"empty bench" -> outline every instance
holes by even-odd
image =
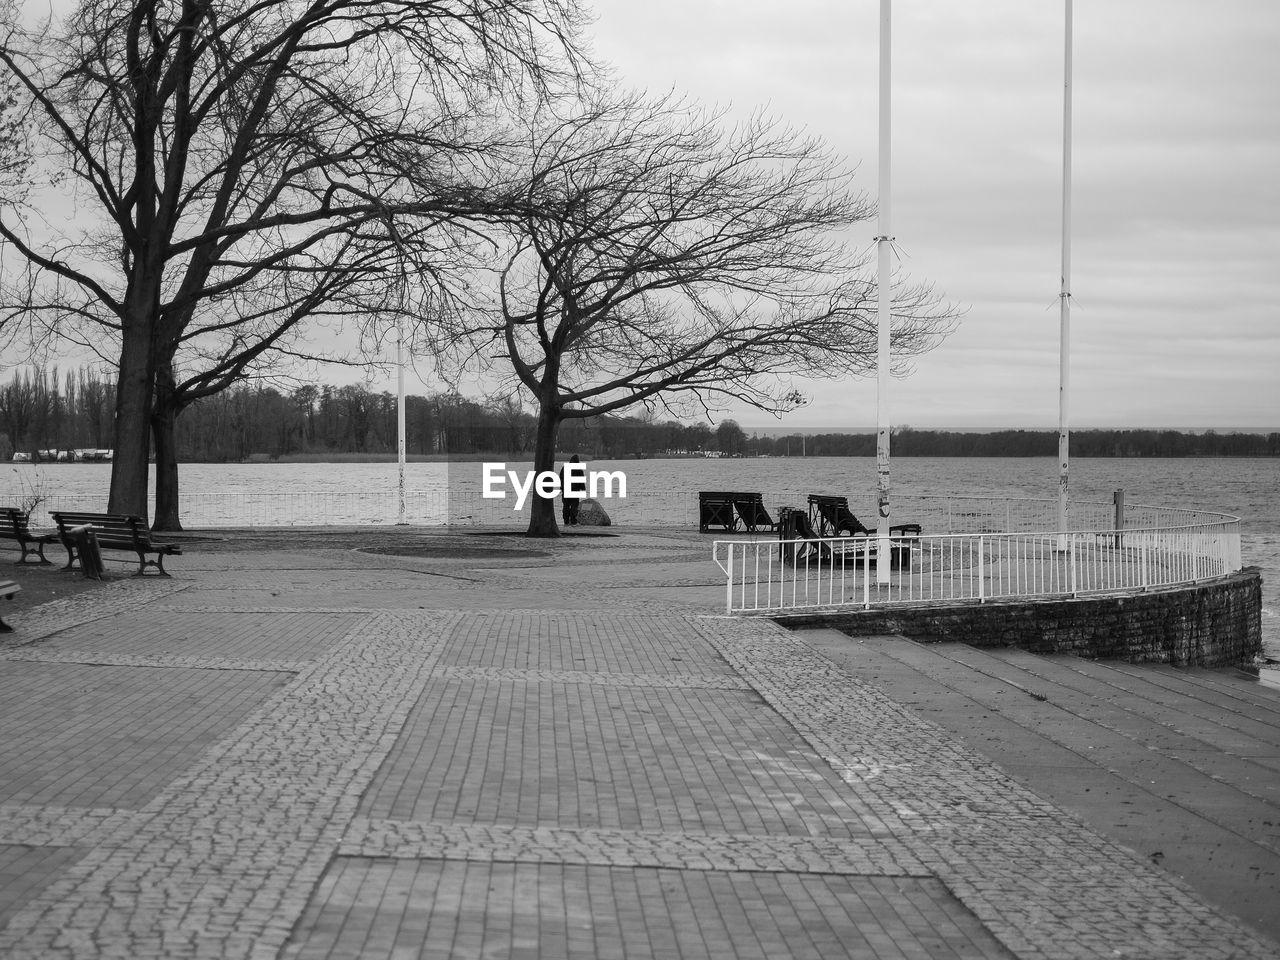
[[[45,544],[56,542],[59,537],[55,534],[32,534],[29,528],[29,513],[15,507],[0,508],[0,538],[15,540],[22,550],[21,557],[16,563],[25,565],[29,554],[36,554],[41,565],[51,563],[43,554]]]
[[[144,575],[148,567],[155,567],[161,576],[170,576],[163,568],[164,556],[182,553],[181,545],[176,543],[158,543],[153,541],[145,520],[136,516],[98,513],[57,511],[50,513],[57,526],[58,536],[68,553],[67,570],[72,569],[79,556],[79,546],[76,535],[77,528],[90,526],[99,549],[133,553],[138,557],[139,567],[135,576]]]

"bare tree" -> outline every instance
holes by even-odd
[[[0,75],[12,76],[35,105],[43,168],[72,185],[82,214],[61,233],[8,212],[0,216],[0,236],[26,259],[26,275],[5,285],[2,319],[32,323],[31,335],[71,336],[111,357],[118,368],[110,510],[146,514],[148,435],[180,406],[173,392],[183,351],[210,359],[201,390],[230,381],[273,351],[286,351],[309,304],[295,292],[360,246],[394,241],[384,226],[395,219],[404,234],[485,212],[490,201],[479,194],[495,133],[488,103],[497,91],[536,90],[579,69],[574,0],[344,0],[235,2],[231,0],[83,0],[63,25],[25,29],[12,0],[0,0]],[[155,387],[159,371],[164,380],[157,410]]]
[[[29,101],[15,78],[11,76],[0,75],[0,208],[20,203],[27,195],[27,177],[32,161],[29,125]]]
[[[874,283],[866,278],[863,259],[846,248],[844,230],[871,217],[871,204],[851,189],[851,177],[819,141],[758,116],[732,127],[718,114],[670,97],[654,101],[632,96],[594,103],[568,119],[539,114],[531,126],[525,215],[516,226],[500,280],[497,321],[481,329],[471,357],[488,359],[497,347],[516,385],[529,392],[538,414],[534,467],[553,470],[558,428],[564,420],[610,413],[638,404],[700,410],[730,398],[778,413],[800,402],[792,378],[857,376],[875,368]],[[956,312],[921,285],[896,288],[893,346],[900,363],[937,343],[953,324]],[[529,535],[557,536],[554,502],[537,499],[532,506]]]
[[[389,291],[407,286],[400,236],[391,237],[382,221],[347,225],[327,242],[294,255],[291,263],[238,285],[227,297],[207,300],[192,315],[181,336],[165,345],[157,359],[151,428],[155,461],[155,530],[181,530],[175,423],[181,412],[195,402],[245,380],[296,367],[296,361],[365,366],[373,346],[356,354],[337,353],[324,347],[340,329],[353,328],[367,340],[379,339],[383,327],[399,322],[418,327],[451,310],[452,296],[443,273],[468,248],[469,238],[445,217],[439,220],[419,214],[409,228],[413,247],[423,261],[416,273],[411,301]]]

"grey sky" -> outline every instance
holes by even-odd
[[[1270,0],[1078,2],[1074,6],[1072,424],[1084,426],[1280,427],[1280,188],[1280,6]],[[957,333],[894,388],[889,405],[895,425],[1054,427],[1057,421],[1063,51],[1063,0],[901,0],[894,4],[893,226],[904,268],[970,308]],[[596,51],[623,84],[660,91],[672,88],[746,112],[758,106],[824,137],[858,166],[862,189],[876,194],[878,1],[597,0]],[[875,384],[844,381],[806,385],[815,401],[783,424],[864,427],[875,424]],[[759,412],[734,410],[742,423],[767,423]]]
[[[1280,427],[1280,5],[1273,0],[1075,0],[1073,271],[1071,423],[1077,426]],[[955,335],[891,388],[890,411],[894,425],[1052,428],[1057,422],[1064,0],[899,0],[894,4],[893,225],[903,268],[969,309]],[[860,186],[874,198],[877,179],[878,0],[592,0],[594,49],[624,86],[682,93],[747,114],[759,107],[825,138],[857,168]],[[874,382],[843,379],[800,384],[814,401],[780,426],[867,428],[877,420]],[[755,410],[726,411],[745,425],[779,425]],[[440,388],[429,373],[408,383],[411,393]],[[858,239],[870,249],[877,225],[872,220]],[[395,390],[394,375],[370,387]]]

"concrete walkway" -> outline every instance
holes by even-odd
[[[638,532],[536,545],[509,538],[414,533],[363,537],[379,554],[345,549],[341,534],[293,549],[241,539],[196,545],[171,563],[174,579],[121,580],[103,590],[7,617],[16,627],[0,652],[0,957],[459,957],[1065,957],[1275,957],[1280,949],[1143,853],[1096,833],[1072,814],[846,659],[832,637],[804,639],[770,623],[717,617],[722,592],[705,538]]]

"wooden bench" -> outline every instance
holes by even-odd
[[[163,568],[163,558],[167,555],[182,554],[181,544],[153,542],[145,520],[136,516],[81,512],[50,511],[57,526],[58,536],[68,552],[67,570],[72,569],[80,554],[74,530],[87,525],[91,527],[99,549],[131,552],[137,555],[140,566],[135,576],[144,575],[148,567],[155,567],[161,576],[170,576]],[[151,554],[155,559],[149,560]]]
[[[15,581],[0,581],[0,597],[8,599],[12,599],[14,594],[20,591],[20,587]],[[0,632],[10,632],[14,629],[4,622],[3,618],[0,616]]]
[[[43,554],[45,544],[56,542],[59,537],[55,534],[31,534],[29,527],[29,513],[16,508],[0,508],[0,538],[16,540],[22,551],[21,558],[15,563],[26,564],[29,553],[38,555],[38,562],[46,565],[51,563]]]

